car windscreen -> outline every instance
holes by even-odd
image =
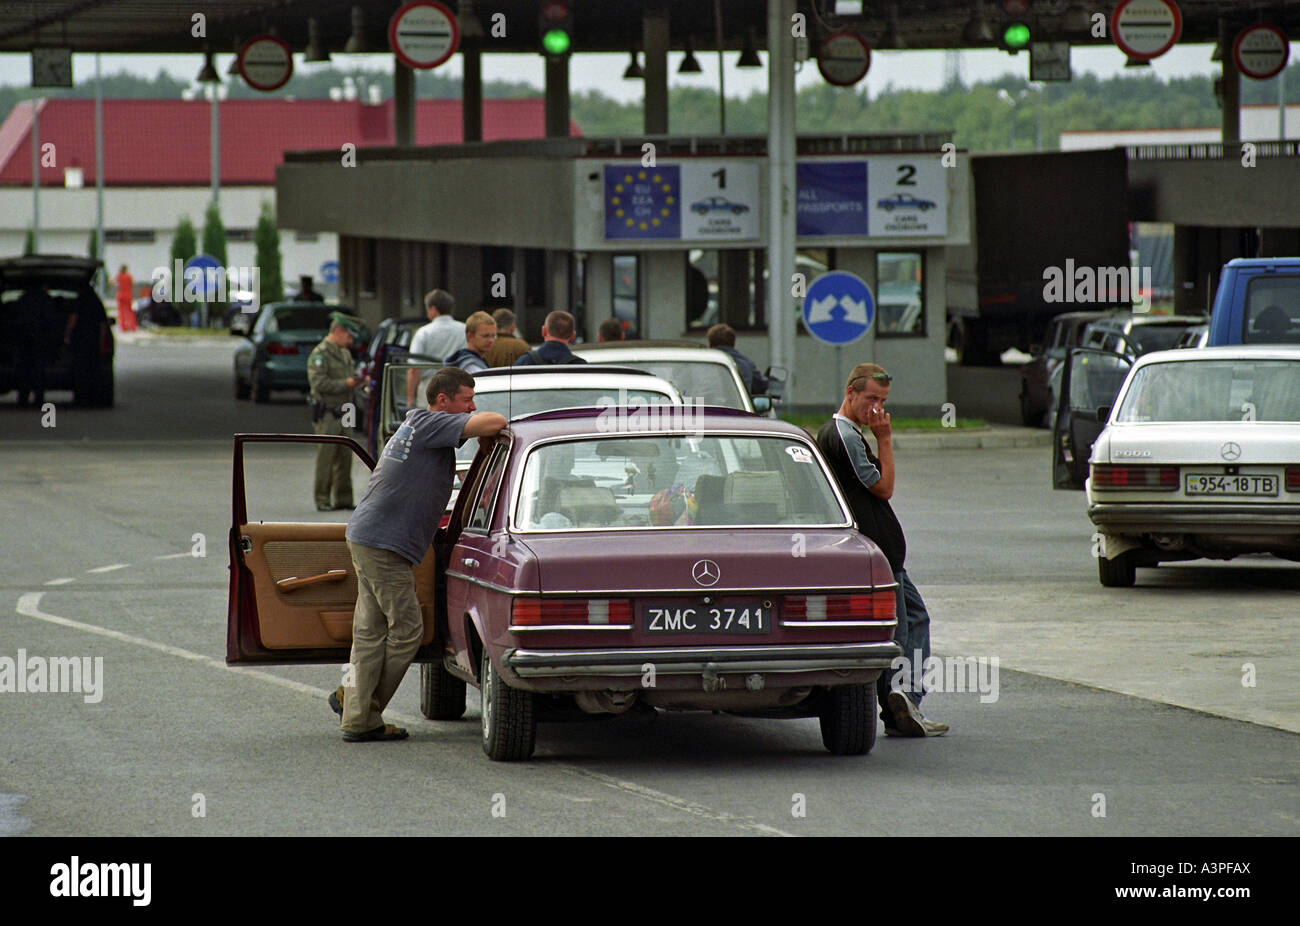
[[[268,321],[268,333],[279,331],[322,330],[330,326],[330,313],[337,310],[333,307],[302,307],[282,308],[275,311],[273,318]]]
[[[1300,343],[1300,274],[1279,274],[1268,273],[1254,277],[1249,281],[1242,321],[1241,343]]]
[[[1183,324],[1152,324],[1150,325],[1134,325],[1126,337],[1136,345],[1139,355],[1174,348],[1178,341],[1191,325]]]
[[[1218,359],[1151,364],[1136,371],[1115,420],[1124,423],[1146,422],[1275,421],[1300,422],[1300,362],[1283,360],[1249,360]]]
[[[726,435],[637,436],[613,432],[607,437],[541,445],[529,453],[520,486],[515,521],[519,530],[547,530],[782,525],[821,526],[847,523],[825,473],[808,445],[789,437]]]
[[[516,417],[564,408],[613,407],[625,401],[647,407],[658,404],[676,404],[669,397],[658,391],[635,389],[617,391],[606,388],[518,389],[475,393],[475,410],[499,413],[509,419]],[[477,441],[468,441],[456,451],[458,460],[465,462],[472,461],[478,449]]]
[[[746,410],[751,410],[736,384],[729,367],[723,364],[699,361],[665,360],[644,360],[635,358],[612,361],[620,365],[647,371],[671,383],[688,404],[698,399],[701,404]]]

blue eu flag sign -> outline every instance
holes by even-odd
[[[680,168],[676,164],[650,168],[636,163],[632,166],[604,166],[605,239],[678,239],[681,232],[680,196]]]

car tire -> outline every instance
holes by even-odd
[[[251,389],[250,385],[244,382],[236,373],[234,381],[234,395],[237,400],[249,400],[251,393]]]
[[[485,646],[481,658],[480,682],[482,705],[482,739],[484,752],[494,761],[516,761],[528,758],[534,750],[536,735],[536,719],[533,693],[509,687],[492,663]]]
[[[819,713],[820,727],[825,748],[834,755],[861,755],[869,753],[875,743],[877,726],[877,701],[875,683],[837,686],[828,690]]]
[[[115,400],[115,385],[114,380],[110,377],[102,383],[95,396],[95,404],[97,407],[110,408],[114,406]]]
[[[1136,578],[1136,564],[1133,551],[1127,551],[1112,559],[1108,559],[1103,556],[1097,556],[1100,583],[1106,587],[1134,587]]]
[[[262,378],[258,373],[257,369],[253,368],[250,373],[250,384],[249,388],[256,403],[263,404],[269,402],[270,396],[270,388],[263,383]]]
[[[420,711],[427,719],[447,721],[459,719],[466,711],[466,682],[450,674],[441,662],[437,663],[421,663],[420,668]]]

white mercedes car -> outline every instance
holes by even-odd
[[[1103,537],[1098,573],[1103,586],[1133,586],[1138,566],[1154,566],[1163,561],[1209,558],[1227,560],[1244,553],[1262,553],[1300,561],[1300,348],[1280,346],[1234,346],[1156,352],[1137,359],[1118,393],[1105,428],[1093,446],[1087,483],[1088,515]]]

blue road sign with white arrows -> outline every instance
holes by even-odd
[[[831,271],[818,277],[807,290],[803,306],[803,317],[805,326],[811,334],[822,342],[833,345],[849,344],[861,338],[869,329],[874,319],[875,309],[873,295],[865,282],[854,274],[842,271]]]
[[[201,287],[195,287],[202,292],[204,299],[212,299],[217,293],[218,286],[217,273],[222,267],[215,257],[204,254],[192,256],[185,264],[185,282],[188,283],[193,278],[197,281],[201,280]],[[197,270],[197,275],[189,273],[193,270]]]
[[[322,263],[319,270],[322,281],[327,284],[339,283],[340,278],[340,269],[338,261],[334,260],[329,260]]]

